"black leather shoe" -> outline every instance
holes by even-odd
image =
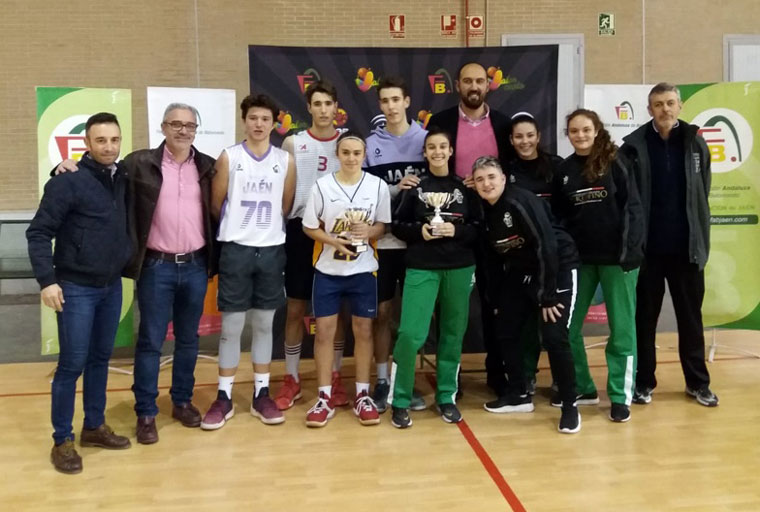
[[[149,416],[142,416],[137,419],[136,435],[138,444],[153,444],[158,442],[158,435],[155,423],[155,417]]]
[[[184,404],[174,404],[172,412],[172,417],[180,421],[183,426],[192,428],[201,426],[202,417],[198,409],[189,402]]]

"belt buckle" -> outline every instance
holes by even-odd
[[[180,254],[175,254],[174,257],[174,263],[176,264],[180,264],[187,263],[191,259],[193,258],[188,259],[184,259],[185,257],[190,256],[191,256],[191,253],[182,253]]]

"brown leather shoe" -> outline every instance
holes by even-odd
[[[95,429],[82,429],[80,436],[80,443],[82,447],[91,446],[109,449],[125,449],[130,448],[131,444],[128,438],[124,436],[117,435],[107,424],[104,423]]]
[[[152,444],[158,442],[158,435],[155,423],[155,417],[149,416],[140,416],[137,420],[136,435],[138,444]]]
[[[202,417],[198,409],[189,402],[184,404],[174,404],[172,412],[172,417],[178,420],[186,427],[199,427],[202,421]]]
[[[53,447],[51,453],[51,461],[57,471],[67,474],[76,474],[81,472],[83,467],[81,458],[76,451],[74,443],[72,440],[68,439],[63,443]]]

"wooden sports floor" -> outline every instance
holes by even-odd
[[[162,370],[158,445],[136,445],[130,375],[110,374],[106,420],[117,432],[131,436],[134,446],[125,452],[79,447],[85,471],[73,476],[58,474],[49,462],[51,440],[49,384],[53,363],[0,365],[2,453],[0,457],[0,509],[8,511],[130,510],[379,511],[692,511],[760,511],[760,361],[733,351],[731,347],[760,352],[760,332],[720,331],[717,340],[724,346],[709,367],[720,406],[709,410],[686,397],[673,334],[660,336],[658,386],[652,404],[632,407],[632,421],[615,425],[607,419],[609,404],[604,391],[606,374],[603,348],[589,349],[589,358],[602,401],[599,406],[582,407],[582,432],[564,436],[556,431],[559,411],[548,404],[549,373],[542,358],[535,413],[493,416],[481,408],[490,396],[481,373],[463,374],[464,395],[459,405],[466,420],[458,425],[446,425],[432,409],[413,414],[414,427],[403,432],[392,427],[387,412],[378,427],[360,427],[349,408],[340,410],[325,429],[307,429],[303,419],[316,394],[312,361],[304,361],[305,396],[287,415],[285,424],[267,427],[249,414],[252,376],[250,367],[241,368],[233,393],[237,413],[223,429],[213,432],[185,428],[171,419],[168,392],[170,369]],[[194,403],[204,412],[216,395],[216,365],[212,362],[199,360]],[[417,378],[417,385],[432,401],[431,374],[428,366]],[[342,371],[349,392],[353,386],[353,365],[348,359]],[[483,355],[467,355],[463,366],[478,369]],[[284,367],[275,363],[273,388],[278,388]],[[82,421],[80,394],[74,424],[77,435]]]

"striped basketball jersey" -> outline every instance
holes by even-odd
[[[328,139],[321,139],[314,136],[306,129],[293,135],[293,150],[295,157],[297,180],[294,203],[288,218],[302,217],[312,188],[317,179],[324,175],[331,174],[338,170],[340,165],[336,155],[336,142],[341,132],[340,130],[332,137]]]
[[[360,179],[355,185],[343,185],[338,182],[335,173],[318,179],[312,189],[303,217],[303,226],[315,230],[322,225],[328,236],[350,238],[350,224],[349,215],[360,215],[369,225],[376,222],[391,223],[390,196],[386,182],[363,171]],[[367,272],[374,272],[379,268],[375,251],[375,241],[370,241],[370,250],[364,251],[353,257],[344,256],[331,245],[326,245],[315,241],[313,262],[316,269],[325,274],[344,276]]]
[[[234,242],[245,246],[261,247],[279,245],[285,243],[285,232],[282,211],[282,198],[290,155],[285,151],[270,145],[266,153],[261,157],[257,157],[251,152],[244,142],[225,149],[229,162],[229,177],[227,195],[223,206],[217,240],[227,242]]]

